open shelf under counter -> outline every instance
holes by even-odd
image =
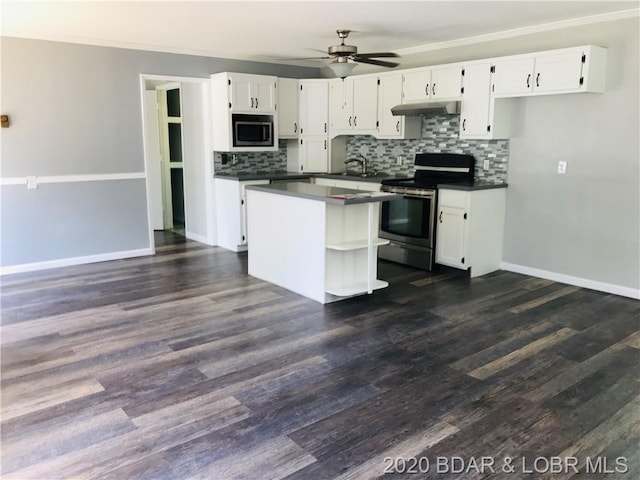
[[[350,241],[337,243],[327,244],[326,248],[330,250],[343,251],[350,251],[354,250],[365,249],[369,247],[368,239],[361,239],[363,240]],[[380,238],[374,238],[372,244],[375,247],[388,244],[391,242],[389,240]]]
[[[340,297],[347,297],[365,293],[369,292],[367,282],[359,282],[357,283],[329,288],[325,291],[329,294]],[[376,290],[380,289],[385,288],[389,285],[388,282],[376,279],[372,281],[372,290]]]

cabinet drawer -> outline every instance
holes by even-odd
[[[453,190],[443,190],[438,191],[438,199],[440,206],[452,207],[457,208],[466,208],[467,204],[468,196],[468,192]]]

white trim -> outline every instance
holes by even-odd
[[[472,45],[478,43],[509,39],[520,36],[568,28],[618,20],[636,17],[640,15],[640,8],[626,10],[560,21],[513,29],[493,33],[428,44],[402,49],[395,50],[396,53],[402,56],[450,48]]]
[[[609,283],[601,282],[544,270],[505,262],[501,262],[501,269],[508,271],[546,279],[581,287],[632,298],[636,299],[640,299],[640,289],[631,288]]]
[[[150,255],[154,255],[156,251],[152,248],[144,248],[135,250],[123,251],[79,257],[66,258],[55,260],[22,264],[3,267],[0,267],[0,276],[19,273],[29,272],[55,268],[72,266],[107,261],[118,260],[135,257]]]
[[[146,179],[146,172],[133,172],[131,173],[92,174],[72,175],[44,176],[36,176],[37,184],[52,183],[72,183],[98,181],[112,181],[136,179]],[[27,185],[27,177],[6,177],[0,179],[0,185]]]

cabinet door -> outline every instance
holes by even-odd
[[[421,102],[429,99],[430,95],[431,71],[430,69],[423,69],[421,70],[406,72],[403,75],[403,103]]]
[[[466,268],[469,262],[466,258],[465,231],[466,226],[465,209],[443,206],[439,207],[436,241],[436,262],[441,264],[459,268]]]
[[[252,92],[254,99],[254,108],[257,112],[264,113],[274,113],[276,110],[276,81],[275,77],[262,78],[258,76],[255,79],[252,85]]]
[[[353,116],[353,129],[359,131],[375,131],[377,118],[377,101],[378,91],[377,76],[359,78],[355,77],[351,78],[353,87],[352,92]]]
[[[305,137],[301,139],[301,146],[300,150],[301,162],[301,172],[310,173],[326,173],[328,170],[328,145],[327,136],[322,137]]]
[[[353,125],[353,80],[349,78],[344,79],[334,79],[330,80],[329,91],[329,111],[330,123],[332,131],[348,131],[352,129]]]
[[[278,120],[279,138],[296,138],[298,134],[298,80],[294,79],[280,78],[278,81]]]
[[[494,64],[494,71],[492,81],[492,88],[494,95],[500,95],[505,96],[531,93],[533,86],[534,57],[502,61],[496,61]]]
[[[491,88],[491,68],[490,63],[465,66],[464,84],[464,91],[461,104],[461,115],[460,138],[486,138],[489,134],[490,116]]]
[[[268,180],[256,180],[252,181],[246,181],[240,182],[240,215],[241,219],[240,226],[240,238],[239,245],[247,245],[248,241],[247,226],[247,200],[246,187],[249,185],[255,185],[268,184],[271,182]]]
[[[231,107],[233,112],[252,112],[254,109],[253,89],[252,85],[253,79],[251,75],[234,74],[229,78],[230,82],[229,87],[230,91],[229,96],[232,105]]]
[[[575,51],[573,52],[553,54],[536,57],[535,64],[535,77],[533,81],[533,91],[539,93],[546,93],[578,91],[581,86],[580,82],[583,64],[582,59],[582,52]]]
[[[329,89],[327,80],[317,80],[315,81],[300,81],[301,88],[300,105],[300,133],[306,135],[326,135],[328,124]]]
[[[462,67],[457,65],[455,66],[436,68],[432,69],[431,74],[431,80],[430,93],[431,99],[455,99],[461,97],[462,77]]]
[[[402,132],[404,128],[404,116],[395,116],[391,114],[391,108],[402,103],[402,74],[397,74],[380,76],[379,80],[378,99],[378,137],[391,137],[402,136]]]

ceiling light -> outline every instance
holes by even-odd
[[[343,78],[347,77],[357,65],[356,63],[349,63],[345,60],[340,62],[341,59],[337,59],[339,60],[328,64],[327,67],[333,72],[336,77]]]

